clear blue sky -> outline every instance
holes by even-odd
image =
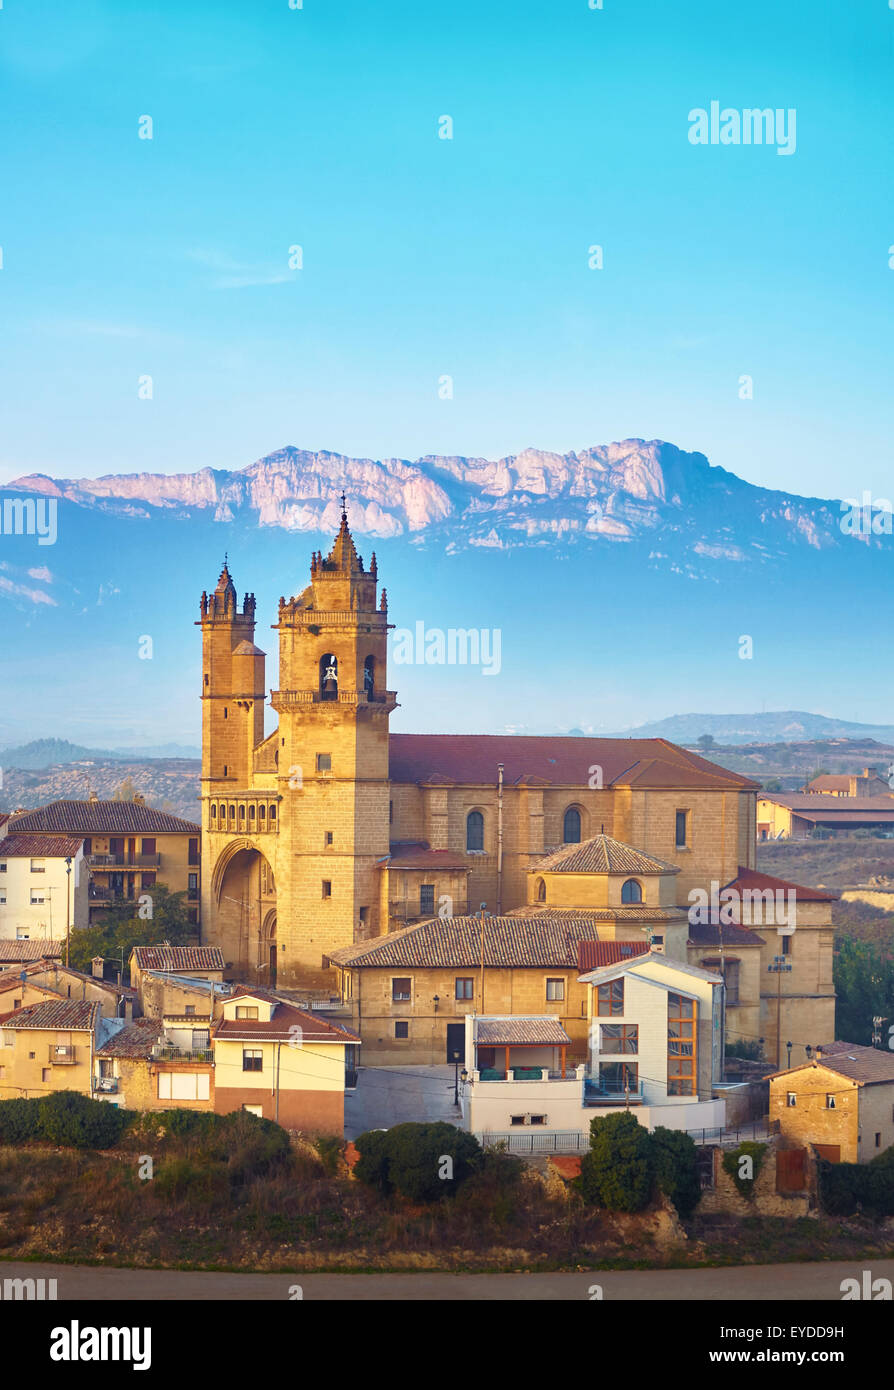
[[[890,132],[894,14],[883,0],[750,0],[605,0],[602,12],[579,0],[308,0],[299,11],[278,0],[167,0],[154,6],[112,0],[7,0],[0,14],[0,84],[3,268],[0,272],[0,481],[34,470],[65,476],[239,467],[284,444],[378,457],[454,453],[495,457],[530,445],[561,451],[630,436],[666,438],[758,483],[812,495],[890,494],[894,189]],[[692,146],[687,113],[716,99],[724,106],[797,109],[797,150]],[[588,270],[587,247],[604,246],[605,270]],[[152,374],[154,400],[137,400],[139,375]],[[739,375],[754,377],[754,401],[738,400]],[[436,138],[439,115],[455,121],[453,142]],[[288,270],[288,247],[303,246],[304,270]],[[455,399],[438,399],[437,379],[454,377]],[[153,117],[154,140],[137,139],[140,116]]]

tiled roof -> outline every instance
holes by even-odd
[[[392,869],[420,869],[429,868],[449,869],[453,868],[470,871],[470,864],[464,855],[455,850],[432,850],[426,842],[401,842],[390,845],[390,858],[381,860],[378,867]]]
[[[81,982],[85,982],[114,994],[120,998],[137,998],[138,992],[135,988],[100,978],[54,961],[47,968],[53,971],[55,976],[61,975]]]
[[[837,1051],[837,1045],[833,1056],[826,1053],[816,1060],[795,1068],[771,1074],[775,1076],[783,1076],[810,1068],[822,1067],[857,1083],[869,1085],[894,1081],[894,1054],[876,1048],[853,1044],[845,1051]]]
[[[68,835],[55,835],[32,833],[11,833],[0,839],[0,859],[13,858],[56,858],[75,857],[82,846],[83,837]]]
[[[705,923],[690,922],[688,930],[688,945],[706,947],[735,945],[748,946],[762,946],[766,940],[751,928],[735,923],[725,923],[721,925],[716,919]]]
[[[751,869],[739,866],[737,877],[724,887],[736,889],[740,893],[747,891],[779,891],[784,892],[793,891],[796,895],[796,901],[801,903],[814,902],[834,902],[838,895],[829,893],[816,888],[801,885]]]
[[[549,1044],[566,1045],[571,1044],[571,1039],[557,1018],[546,1016],[513,1016],[504,1018],[496,1017],[479,1017],[476,1021],[476,1033],[475,1040],[478,1045]]]
[[[183,946],[162,945],[134,947],[133,956],[139,969],[158,971],[163,973],[196,970],[224,970],[224,960],[221,948],[212,946],[187,947]]]
[[[662,739],[610,739],[569,737],[496,735],[390,734],[390,779],[397,783],[449,782],[496,786],[500,762],[504,765],[504,784],[510,786],[529,780],[544,785],[588,787],[592,766],[601,766],[604,786],[630,785],[663,787],[757,789],[759,784],[714,764]]]
[[[610,965],[648,953],[648,943],[613,941],[600,942],[587,940],[578,943],[578,970],[584,972]]]
[[[518,917],[531,919],[546,916],[556,919],[566,919],[572,922],[587,921],[594,923],[622,921],[637,922],[644,926],[651,922],[662,922],[686,919],[688,909],[679,907],[667,908],[649,907],[642,905],[624,905],[607,908],[576,908],[560,906],[552,907],[544,903],[533,903],[512,909],[505,915],[512,918]]]
[[[161,1019],[141,1018],[127,1025],[111,1037],[102,1047],[98,1048],[95,1055],[99,1057],[149,1057],[153,1047],[162,1037],[163,1026]]]
[[[44,958],[61,957],[64,942],[41,938],[16,940],[8,939],[0,939],[0,964],[15,963],[40,960]]]
[[[478,917],[463,916],[450,919],[438,919],[401,929],[370,941],[327,952],[326,957],[335,965],[368,968],[458,967],[470,969],[481,968],[482,922]],[[564,967],[577,969],[577,942],[594,937],[592,914],[577,919],[560,915],[545,914],[531,918],[511,916],[487,917],[484,923],[484,958],[486,967]]]
[[[13,816],[10,822],[10,832],[65,832],[81,834],[178,833],[196,836],[201,835],[201,825],[135,802],[111,801],[58,800],[42,807]]]
[[[850,785],[850,776],[846,774],[821,774],[808,783],[808,790],[817,792],[838,791],[848,792]]]
[[[271,1020],[231,1019],[221,1019],[213,1027],[213,1038],[225,1041],[252,1040],[287,1041],[298,1037],[304,1042],[355,1044],[361,1041],[359,1036],[347,1029],[291,1005],[279,1002]]]
[[[894,795],[883,795],[868,797],[837,796],[827,797],[820,794],[800,793],[761,793],[759,800],[783,806],[806,819],[868,819],[885,820],[894,816]]]
[[[679,867],[648,855],[608,835],[602,833],[580,843],[568,845],[532,865],[528,872],[536,874],[542,872],[597,873],[643,875],[680,872]]]
[[[100,1015],[100,1004],[83,1001],[52,1000],[26,1006],[0,1017],[0,1023],[5,1028],[80,1030],[93,1030]]]

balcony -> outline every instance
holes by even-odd
[[[92,854],[87,857],[88,866],[99,869],[121,867],[156,868],[160,866],[161,856],[159,852],[146,854],[138,853],[117,853]]]
[[[644,1099],[643,1082],[632,1084],[626,1088],[620,1083],[600,1081],[594,1078],[586,1078],[584,1084],[584,1104],[588,1106],[630,1104],[642,1104]]]
[[[119,1079],[114,1077],[93,1077],[92,1089],[94,1093],[107,1094],[114,1094],[118,1093],[119,1087]]]
[[[560,1070],[548,1069],[544,1067],[510,1067],[508,1074],[504,1069],[489,1068],[480,1070],[476,1076],[481,1083],[496,1082],[520,1082],[543,1081],[549,1082],[574,1081],[576,1077],[576,1068],[568,1064],[564,1076]]]
[[[77,1053],[78,1049],[71,1045],[64,1045],[59,1044],[51,1045],[48,1050],[49,1060],[53,1065],[75,1065],[77,1061]]]
[[[214,1059],[213,1047],[198,1049],[186,1049],[167,1044],[155,1044],[152,1049],[151,1055],[153,1060],[174,1062],[187,1061],[194,1061],[212,1063]]]

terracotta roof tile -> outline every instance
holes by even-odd
[[[570,1045],[571,1039],[557,1018],[549,1016],[514,1016],[505,1018],[493,1017],[478,1017],[475,1024],[475,1040],[478,1045],[508,1045],[519,1044]]]
[[[604,786],[621,785],[757,789],[758,784],[661,739],[638,739],[497,735],[390,734],[390,780],[399,783],[451,782],[482,785],[497,785],[497,764],[504,763],[504,783],[510,786],[532,780],[544,785],[588,787],[591,766],[601,766]]]
[[[391,845],[389,858],[380,861],[378,868],[398,869],[402,868],[413,869],[436,868],[445,870],[453,868],[471,872],[471,865],[465,855],[455,850],[432,850],[426,842],[396,843]]]
[[[152,1048],[162,1037],[163,1027],[161,1019],[141,1018],[127,1025],[111,1037],[102,1047],[98,1048],[95,1055],[99,1057],[131,1057],[135,1058],[151,1056]]]
[[[196,836],[201,835],[201,825],[138,803],[122,801],[101,801],[57,800],[42,807],[13,816],[10,821],[10,833],[22,831],[27,832],[76,833],[81,835],[143,833],[178,833]]]
[[[644,875],[681,872],[679,867],[648,855],[608,835],[602,833],[580,843],[567,845],[531,866],[528,873],[536,874],[542,872],[593,873]]]
[[[325,953],[334,965],[368,968],[456,967],[470,969],[481,968],[482,924],[479,918],[466,916],[449,919],[438,919],[401,929],[370,941]],[[558,914],[545,914],[530,918],[514,916],[487,917],[484,926],[485,967],[563,967],[577,969],[577,942],[594,937],[592,913],[579,918]]]
[[[724,887],[736,889],[740,893],[748,891],[778,891],[783,892],[794,891],[797,902],[834,902],[839,895],[814,888],[798,884],[755,870],[739,866],[737,877]]]
[[[772,1073],[771,1077],[787,1076],[796,1071],[821,1067],[858,1083],[867,1085],[894,1082],[894,1054],[869,1046],[852,1046],[845,1052],[836,1052],[832,1055],[826,1054],[814,1061],[804,1064],[800,1067]]]
[[[279,1002],[271,1020],[231,1019],[221,1019],[213,1027],[213,1038],[225,1041],[251,1040],[288,1041],[298,1036],[305,1042],[358,1044],[361,1040],[358,1035],[345,1028],[290,1005]],[[301,1029],[300,1034],[296,1034],[295,1029]]]
[[[23,1007],[0,1017],[0,1023],[5,1028],[93,1030],[100,1016],[100,1004],[91,1002],[63,1000],[51,1000]]]
[[[160,945],[135,947],[133,951],[133,957],[139,969],[170,973],[194,970],[224,970],[224,960],[221,948],[214,946],[200,946],[196,947]]]
[[[0,840],[0,860],[8,858],[56,858],[75,857],[83,845],[83,837],[68,835],[54,835],[22,832],[8,834]]]
[[[8,939],[0,939],[0,964],[34,961],[62,956],[64,942],[41,938],[16,940]]]
[[[578,969],[583,973],[648,953],[648,943],[609,941],[603,942],[587,940],[578,944]]]

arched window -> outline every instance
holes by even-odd
[[[211,804],[210,809],[210,814],[212,819],[216,819],[217,811],[216,804]]]
[[[368,701],[374,700],[375,688],[375,657],[371,655],[366,657],[364,664],[364,687]]]
[[[623,883],[621,891],[621,898],[622,904],[638,904],[642,903],[642,888],[640,883],[634,879],[629,879]]]
[[[484,818],[482,813],[478,811],[470,811],[467,817],[466,829],[467,852],[484,850]]]
[[[581,816],[578,809],[571,807],[565,811],[563,826],[563,843],[579,843],[581,839]]]
[[[546,902],[546,886],[544,878],[537,878],[535,886],[535,893],[536,901],[541,902]]]
[[[337,657],[332,653],[322,656],[319,663],[320,681],[320,696],[322,700],[336,700],[338,696],[338,664]]]

